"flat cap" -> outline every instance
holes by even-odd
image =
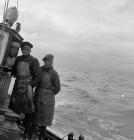
[[[28,47],[33,48],[33,45],[29,42],[26,41],[21,44],[21,48],[23,48],[25,46],[30,46]]]
[[[52,54],[47,54],[47,56],[46,54],[42,60],[44,61],[49,60],[53,60],[54,59],[54,55]]]
[[[20,48],[21,45],[17,42],[13,42],[10,44],[14,47]]]

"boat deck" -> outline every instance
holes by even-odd
[[[17,115],[18,114],[14,114],[14,113],[7,109],[0,109],[0,140],[23,140],[23,136],[24,128],[22,127],[18,127],[16,123]],[[62,140],[64,139],[60,136],[54,131],[49,128],[48,127],[46,134],[48,138],[48,140]],[[35,134],[34,133],[31,140],[38,140],[38,136]]]

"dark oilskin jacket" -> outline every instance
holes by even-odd
[[[21,61],[25,61],[29,62],[30,66],[30,74],[32,79],[30,83],[30,84],[32,87],[36,86],[37,82],[38,84],[39,74],[39,63],[38,59],[30,55],[28,56],[20,55],[22,56],[18,56],[16,60],[14,67],[13,65],[12,75],[17,78],[18,74],[17,73],[17,64]]]
[[[61,88],[59,76],[57,72],[53,67],[47,68],[46,69],[43,65],[41,68],[40,66],[39,74],[39,78],[37,88],[41,88],[53,90],[54,95],[58,94],[58,92],[59,92]],[[45,81],[43,81],[42,77],[44,72],[47,73],[49,73],[50,76],[50,81],[49,83],[47,80],[49,80],[49,79],[46,78],[46,79],[46,83]]]
[[[12,93],[10,100],[9,107],[11,109],[17,113],[30,113],[34,111],[33,97],[32,88],[29,87],[33,87],[37,84],[39,75],[39,63],[37,59],[30,55],[26,56],[23,55],[18,57],[13,68],[13,72],[12,73],[15,78],[16,78]]]
[[[48,67],[42,66],[44,67],[40,67],[40,76],[39,81],[36,88],[36,92],[34,97],[36,106],[35,116],[34,120],[35,124],[39,125],[50,126],[52,125],[53,118],[54,114],[55,102],[55,95],[58,94],[61,88],[59,76],[55,69],[53,69],[53,67],[46,68]]]

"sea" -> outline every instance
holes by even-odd
[[[83,135],[85,140],[134,140],[134,72],[114,71],[90,70],[85,72],[83,71],[61,70],[57,72],[59,72],[61,83],[61,91],[56,97],[55,111],[53,123],[50,128],[54,130],[59,134],[65,138],[68,134],[72,132],[74,136],[74,139],[78,140],[78,136]]]

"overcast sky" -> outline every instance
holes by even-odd
[[[34,47],[32,54],[37,57],[40,61],[45,54],[49,53],[53,53],[55,56],[55,62],[56,67],[69,68],[74,68],[86,70],[91,68],[112,69],[118,69],[129,70],[134,71],[134,0],[19,0],[19,20],[22,24],[22,28],[20,33],[24,39],[33,43]],[[4,0],[0,2],[0,15],[4,14],[3,13]],[[9,6],[16,5],[16,0],[10,0]]]

